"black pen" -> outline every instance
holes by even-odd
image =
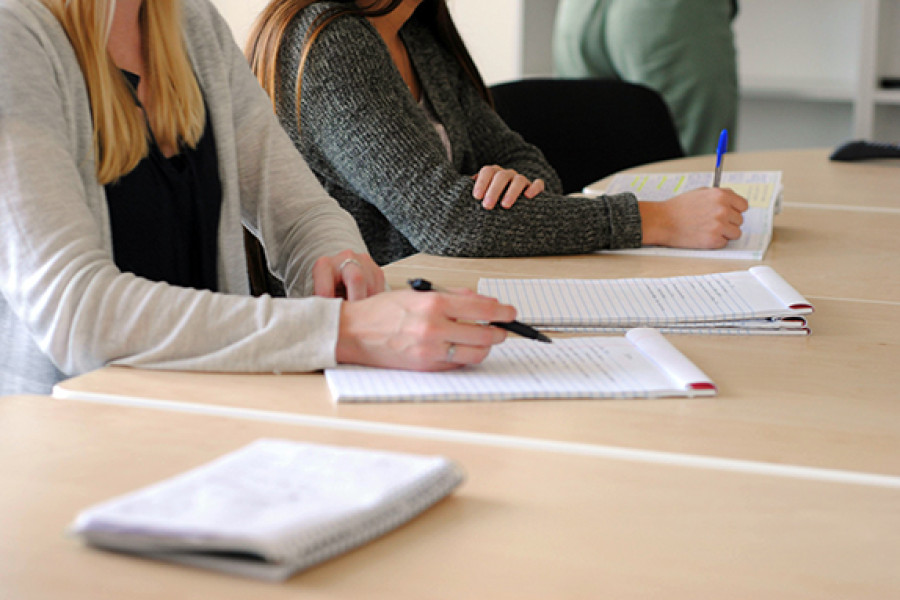
[[[490,325],[515,333],[523,337],[546,343],[553,343],[550,338],[533,328],[525,324],[518,321],[505,322],[491,321]],[[429,281],[425,279],[418,278],[406,281],[414,291],[435,291],[439,292],[444,291],[435,286]]]

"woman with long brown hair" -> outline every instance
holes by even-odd
[[[592,199],[563,197],[558,177],[539,151],[508,128],[491,108],[488,93],[451,20],[445,0],[272,0],[257,20],[245,50],[253,70],[272,99],[279,119],[324,186],[355,218],[374,259],[383,264],[419,251],[437,254],[467,256],[515,256],[580,253],[648,244],[713,248],[739,236],[746,201],[729,190],[701,189],[662,203],[640,203],[630,194]],[[598,142],[615,146],[615,140]]]
[[[321,188],[278,123],[225,22],[206,0],[0,0],[0,303],[0,394],[48,392],[59,379],[111,363],[150,368],[229,371],[308,371],[343,362],[422,369],[447,369],[480,361],[506,334],[500,329],[476,323],[514,319],[514,309],[478,295],[417,294],[411,291],[383,293],[384,276],[368,255],[355,223]],[[284,282],[289,298],[249,297],[242,223],[263,241],[272,271]]]

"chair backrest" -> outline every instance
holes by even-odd
[[[579,192],[586,185],[610,174],[632,166],[684,156],[670,111],[660,95],[647,87],[616,80],[582,79],[524,79],[490,87],[497,112],[511,128],[542,150],[548,160],[560,176],[566,193]]]

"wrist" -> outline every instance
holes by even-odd
[[[641,223],[642,245],[665,245],[667,237],[668,229],[666,222],[664,202],[638,201],[638,207],[641,218]]]
[[[359,348],[355,337],[352,333],[354,319],[352,303],[344,301],[341,301],[337,340],[335,347],[335,359],[337,363],[359,363]]]

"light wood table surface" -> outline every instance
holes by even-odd
[[[784,169],[787,205],[776,219],[774,240],[763,262],[772,266],[817,306],[809,320],[814,334],[808,338],[669,335],[669,339],[718,383],[720,393],[716,398],[647,400],[351,405],[334,406],[321,374],[263,375],[155,372],[109,367],[62,383],[56,391],[61,396],[117,402],[145,399],[173,401],[172,408],[241,413],[248,417],[298,420],[330,426],[377,430],[394,427],[424,437],[446,437],[456,433],[630,449],[900,476],[900,412],[896,407],[900,375],[900,248],[894,238],[900,229],[900,211],[888,207],[880,190],[900,186],[900,170],[889,164],[844,164],[827,162],[825,150],[728,155],[726,168],[751,170]],[[427,277],[444,286],[476,287],[478,277],[648,277],[697,274],[748,268],[757,262],[598,254],[582,256],[511,259],[458,259],[417,255],[388,266],[386,272],[392,287],[403,287],[409,277]],[[702,157],[648,165],[642,170],[698,170],[709,161]],[[844,193],[859,203],[836,210],[816,204],[826,196],[835,206]],[[817,200],[810,208],[797,206],[807,199]],[[852,197],[856,186],[864,191]]]
[[[44,397],[0,398],[0,467],[4,482],[0,503],[0,597],[14,599],[119,600],[214,598],[218,600],[298,598],[490,599],[601,598],[636,599],[755,598],[882,599],[900,597],[900,490],[646,464],[518,449],[360,433],[119,406],[61,401]],[[90,549],[63,534],[77,512],[88,506],[189,469],[263,436],[333,444],[445,455],[465,466],[468,481],[451,496],[403,527],[367,545],[296,576],[283,584],[271,584]]]
[[[406,277],[424,277],[433,279],[436,284],[449,285],[441,279],[443,272],[467,272],[479,277],[603,278],[666,277],[739,270],[762,264],[771,266],[808,299],[830,298],[900,303],[900,169],[896,169],[898,186],[893,198],[898,209],[885,212],[874,212],[859,207],[848,210],[833,210],[799,203],[784,206],[782,212],[774,217],[773,239],[762,261],[707,259],[602,253],[588,255],[511,258],[457,258],[416,255],[390,265],[388,269],[391,286],[404,286]],[[786,197],[793,197],[790,190],[785,190]]]
[[[481,403],[413,403],[334,405],[322,374],[265,375],[160,372],[110,367],[65,382],[56,388],[59,395],[125,402],[142,398],[170,400],[197,408],[269,411],[273,418],[318,417],[335,427],[348,426],[348,421],[532,438],[584,444],[592,444],[877,473],[900,475],[900,417],[896,402],[900,381],[897,366],[900,353],[900,307],[823,301],[818,305],[813,336],[797,338],[781,337],[668,336],[669,340],[686,354],[720,386],[716,398],[633,400],[564,400]],[[421,430],[419,435],[435,436],[437,431]]]
[[[828,157],[833,149],[820,148],[816,149],[767,151],[724,154],[724,171],[782,171],[785,188],[784,200],[787,206],[798,204],[821,205],[837,210],[841,207],[857,207],[865,210],[886,209],[890,212],[900,212],[900,161],[893,159],[842,162],[830,161]],[[627,169],[626,172],[642,172],[646,173],[692,171],[711,171],[715,163],[715,155],[707,155],[664,161]]]

